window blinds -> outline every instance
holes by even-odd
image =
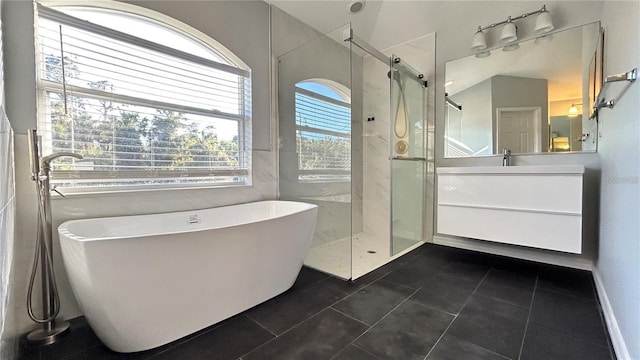
[[[53,181],[69,186],[99,186],[192,183],[248,183],[250,164],[250,74],[247,70],[180,52],[180,44],[162,45],[78,19],[39,5],[38,38],[39,45],[38,78],[40,109],[40,132],[44,134],[43,145],[47,152],[70,151],[79,153],[85,157],[80,161],[73,159],[54,163]]]
[[[351,117],[350,104],[343,102],[300,88],[296,88],[295,100],[297,139],[300,179],[343,179],[349,177],[351,166]]]

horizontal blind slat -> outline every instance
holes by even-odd
[[[46,19],[39,21],[40,69],[38,84],[41,96],[46,96],[45,119],[40,120],[51,151],[76,151],[84,156],[83,160],[65,159],[53,163],[52,182],[59,184],[82,184],[94,187],[111,186],[166,185],[174,183],[189,183],[244,184],[248,181],[250,157],[244,150],[248,134],[243,133],[250,115],[251,87],[250,72],[245,70],[188,54],[134,37],[57,12],[44,9]]]
[[[180,51],[180,50],[165,46],[118,31],[82,20],[76,18],[42,5],[38,3],[38,16],[49,19],[69,26],[83,29],[128,43],[143,47],[152,50],[170,54],[176,57],[192,62],[215,68],[218,68],[229,72],[233,72],[243,76],[249,76],[247,71],[239,68],[217,62],[194,55]]]

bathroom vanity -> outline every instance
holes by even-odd
[[[443,234],[578,254],[582,252],[582,205],[584,165],[559,165],[557,166],[495,166],[473,167],[442,167],[437,169],[437,232]]]

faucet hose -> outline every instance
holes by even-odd
[[[53,265],[52,251],[49,247],[51,234],[50,229],[46,222],[46,211],[44,201],[43,187],[48,185],[37,178],[38,174],[34,174],[34,178],[36,185],[37,198],[38,202],[37,233],[36,249],[34,255],[34,259],[28,287],[27,302],[27,308],[29,317],[36,323],[46,323],[50,322],[56,318],[60,311],[60,302],[59,295],[55,279],[55,273]],[[36,316],[33,309],[33,304],[32,300],[36,274],[38,268],[39,258],[43,258],[42,268],[47,274],[47,280],[43,277],[42,281],[48,281],[48,285],[43,283],[42,287],[45,288],[45,286],[50,288],[53,307],[49,310],[49,314],[43,314],[43,319]],[[44,258],[42,255],[44,251]]]

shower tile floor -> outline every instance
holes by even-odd
[[[358,278],[390,261],[390,245],[388,236],[381,236],[363,233],[354,234],[352,238],[345,238],[333,241],[317,246],[312,246],[307,253],[304,262],[307,266],[336,276],[343,279]],[[398,249],[406,249],[400,252],[397,257],[417,246],[420,242],[402,238],[395,238],[394,243]]]
[[[132,354],[119,354],[110,351],[100,342],[82,317],[72,320],[72,333],[60,342],[41,349],[21,349],[21,359],[100,360],[118,359],[187,360],[214,359],[227,360],[331,360],[496,359],[558,359],[565,360],[614,359],[590,272],[524,261],[435,245],[426,244],[417,249],[352,282],[347,282],[306,267],[302,269],[294,286],[279,296],[220,323],[156,349]]]

